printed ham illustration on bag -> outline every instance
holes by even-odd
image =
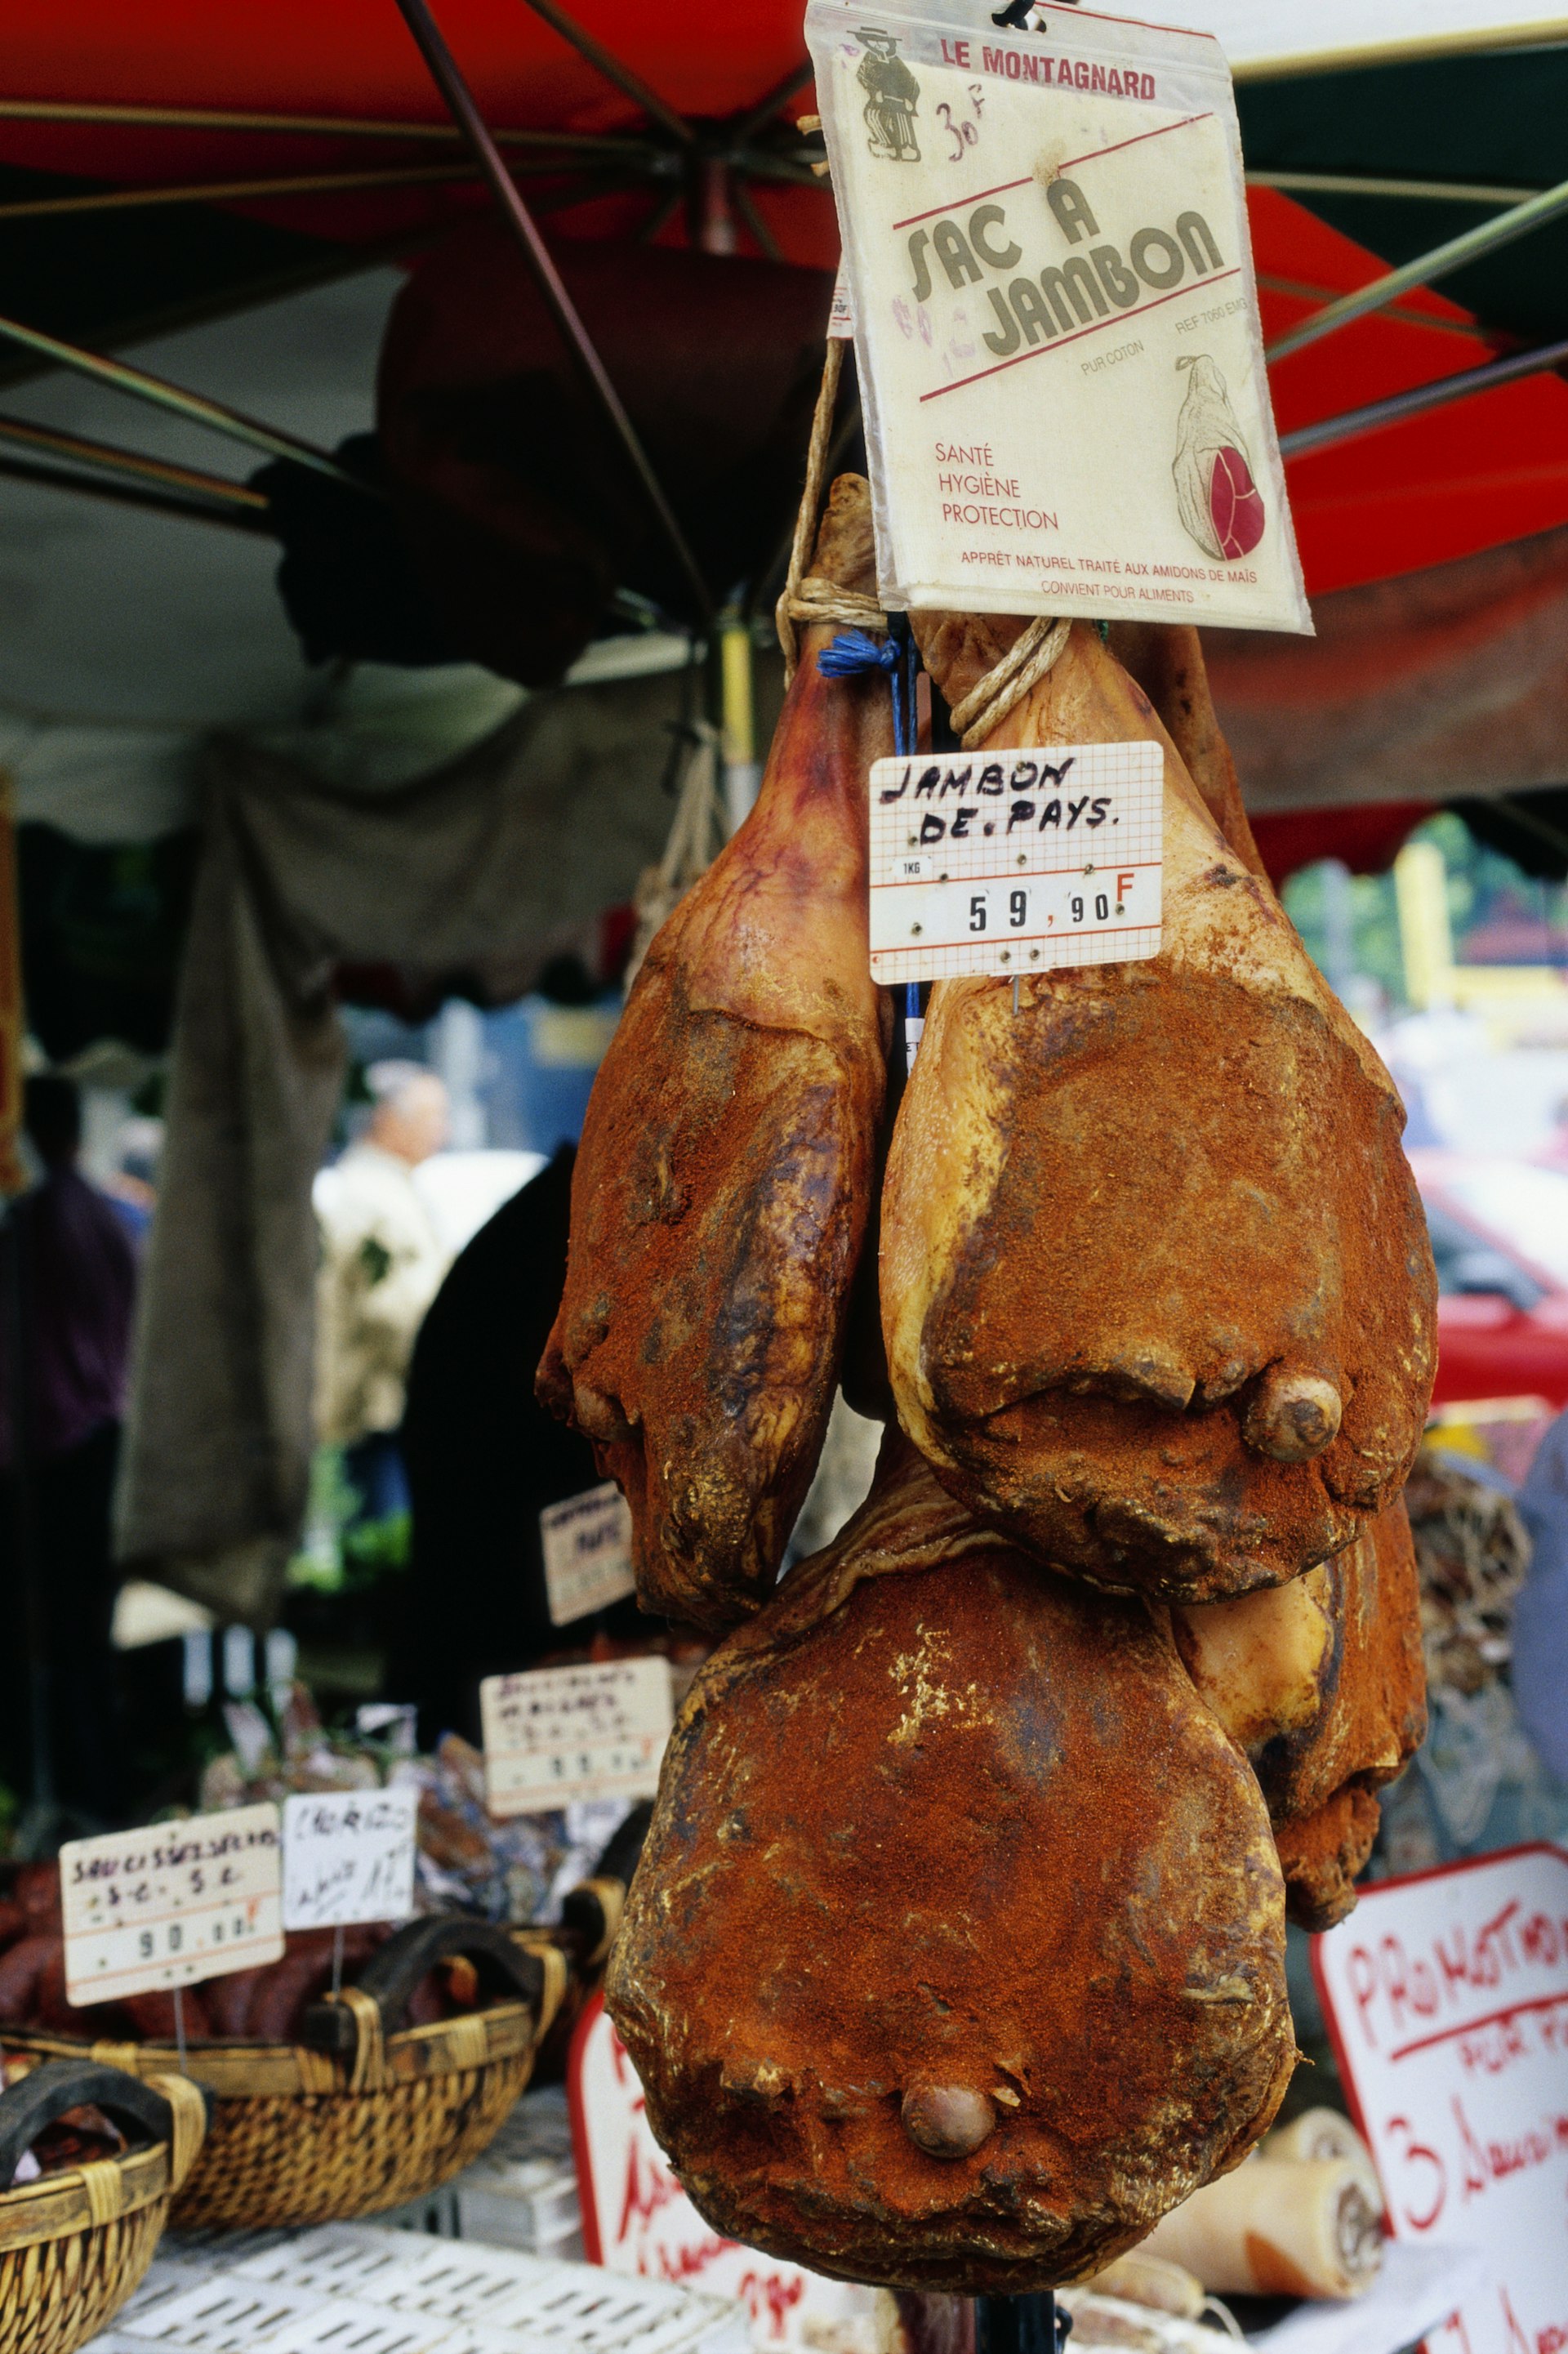
[[[1208,355],[1181,356],[1176,366],[1192,371],[1178,420],[1178,447],[1172,470],[1181,523],[1191,536],[1213,557],[1231,561],[1248,555],[1262,539],[1266,519],[1263,498],[1254,481],[1245,440],[1229,401],[1225,381]]]

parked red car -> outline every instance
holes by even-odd
[[[1439,1355],[1435,1399],[1438,1404],[1536,1394],[1559,1409],[1568,1405],[1568,1172],[1504,1158],[1422,1148],[1409,1154],[1426,1212],[1439,1283]]]

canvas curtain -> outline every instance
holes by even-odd
[[[385,962],[468,973],[482,997],[486,975],[504,974],[493,994],[517,994],[549,957],[585,941],[604,908],[630,900],[641,869],[661,853],[673,807],[661,787],[683,689],[679,673],[537,695],[502,730],[440,772],[393,790],[331,788],[289,763],[236,743],[214,744],[205,758],[203,851],[178,1000],[159,1202],[144,1271],[117,1532],[121,1559],[232,1617],[264,1624],[274,1609],[304,1509],[311,1454],[315,1236],[310,1193],[341,1097],[345,1053],[330,984],[338,961]]]

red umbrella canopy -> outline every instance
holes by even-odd
[[[234,0],[220,9],[197,0],[56,0],[7,27],[6,100],[0,103],[0,164],[138,187],[371,173],[398,175],[402,185],[213,199],[229,209],[316,237],[348,242],[411,239],[484,207],[473,180],[406,175],[461,173],[465,159],[455,143],[238,127],[16,120],[18,101],[321,118],[447,129],[445,114],[394,0]],[[1319,592],[1424,567],[1568,521],[1568,386],[1544,375],[1290,461],[1288,474],[1308,588]],[[733,227],[738,249],[821,269],[837,258],[832,196],[807,173],[791,119],[812,105],[809,86],[790,87],[804,62],[800,0],[670,0],[638,9],[620,0],[572,0],[571,19],[722,154],[734,126],[763,109]],[[522,0],[440,0],[439,20],[491,124],[516,131],[647,140],[673,154],[671,131]],[[1286,359],[1275,373],[1276,408],[1283,432],[1480,363],[1505,344],[1442,296],[1420,292]],[[560,155],[514,145],[508,155],[556,235],[683,242],[699,228],[678,170],[650,168],[648,154]],[[1274,336],[1330,299],[1381,275],[1383,263],[1281,193],[1255,188],[1250,204],[1266,335]]]
[[[65,0],[33,13],[6,50],[6,98],[446,126],[447,117],[394,0],[282,0],[213,8],[190,0],[151,0],[129,11],[106,0]],[[683,118],[710,124],[745,116],[804,65],[800,0],[748,0],[745,7],[702,0],[634,9],[623,0],[574,0],[571,19]],[[429,146],[313,134],[0,120],[0,162],[132,184],[188,182],[432,163]],[[487,118],[494,126],[593,136],[638,132],[648,120],[636,101],[520,0],[444,0],[438,19]],[[378,192],[327,198],[316,195],[252,210],[336,238],[374,238],[449,217],[482,201],[475,192]],[[765,189],[758,207],[769,222],[777,213],[789,259],[820,264],[835,240],[831,199],[808,189],[800,210]],[[588,225],[598,233],[634,227],[651,206],[645,191]]]
[[[421,59],[392,0],[228,0],[219,8],[204,0],[52,0],[49,7],[23,12],[6,31],[6,90],[9,96],[135,101],[164,105],[432,121],[443,120]],[[573,0],[571,17],[685,116],[721,117],[758,101],[803,58],[801,0],[668,0],[641,7],[623,0]],[[608,129],[637,120],[635,109],[520,0],[443,0],[438,17],[480,101],[500,120],[520,127]],[[86,168],[86,150],[78,148],[73,167]],[[57,148],[55,168],[71,168]]]

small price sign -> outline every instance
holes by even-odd
[[[487,1678],[480,1685],[489,1811],[496,1818],[561,1807],[572,1799],[651,1796],[657,1788],[660,1764],[673,1719],[669,1664],[662,1656],[638,1658]]]
[[[297,1795],[285,1799],[283,1813],[283,1926],[290,1931],[404,1919],[413,1912],[418,1792],[414,1787]]]
[[[59,1853],[68,2001],[79,2007],[150,1990],[169,1989],[272,1962],[282,1956],[281,1840],[278,1808],[268,1803],[66,1843]]]
[[[874,763],[870,789],[870,962],[873,978],[882,984],[977,974],[1004,976],[1155,956],[1161,941],[1164,752],[1152,741],[896,757]]]
[[[630,1509],[615,1482],[610,1480],[544,1510],[540,1515],[541,1540],[550,1619],[557,1627],[569,1625],[630,1595],[636,1589],[631,1556],[631,1520]]]

